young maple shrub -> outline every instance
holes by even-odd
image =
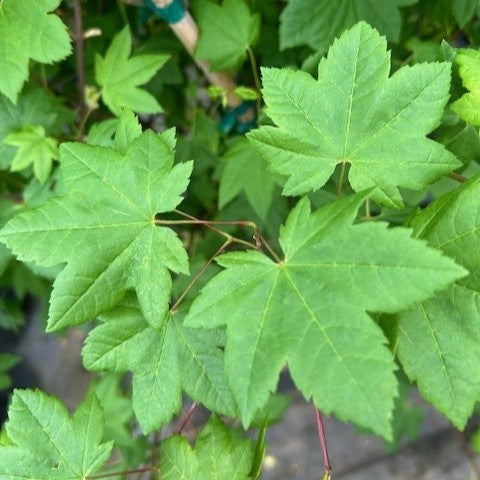
[[[287,370],[297,390],[314,405],[324,457],[324,479],[329,479],[331,469],[321,414],[332,415],[381,437],[392,447],[419,422],[418,412],[408,407],[409,388],[417,388],[424,398],[462,431],[480,399],[480,195],[480,52],[476,49],[478,2],[442,0],[442,12],[429,12],[430,0],[388,2],[359,0],[354,11],[347,0],[290,0],[286,6],[274,1],[197,0],[189,13],[180,0],[138,2],[142,7],[98,0],[0,0],[0,130],[0,328],[18,332],[24,321],[20,306],[27,293],[48,299],[45,331],[59,334],[72,327],[84,333],[83,366],[94,374],[87,393],[72,415],[58,398],[34,389],[14,389],[0,438],[0,480],[94,479],[144,474],[167,480],[254,480],[261,477],[268,425],[280,421],[291,400],[277,389],[281,370]],[[197,404],[212,412],[193,440],[182,433]],[[0,389],[10,389],[9,370],[20,361],[7,346],[0,354]],[[213,84],[210,101],[200,94],[206,84],[164,21],[166,20]],[[460,26],[471,48],[457,49],[441,39]],[[176,429],[168,426],[184,407],[185,394],[193,402]],[[197,20],[201,32],[196,47],[185,41],[194,26]],[[72,51],[67,24],[74,42],[75,62],[63,61]],[[245,85],[233,82],[232,70]],[[228,106],[220,119],[220,103]]]

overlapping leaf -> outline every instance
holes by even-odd
[[[373,196],[378,202],[399,208],[403,202],[397,187],[420,190],[433,181],[459,167],[461,163],[441,145],[425,137],[440,123],[449,94],[450,63],[434,63],[403,67],[389,78],[390,60],[385,39],[365,23],[361,22],[345,33],[333,44],[326,59],[320,62],[318,80],[303,72],[286,69],[263,69],[263,92],[268,114],[279,128],[265,126],[248,134],[254,145],[270,163],[273,170],[289,178],[283,190],[286,195],[297,195],[321,188],[333,173],[337,164],[350,165],[348,176],[351,186],[357,191],[377,186]]]
[[[254,449],[252,441],[243,437],[239,431],[230,430],[213,414],[197,438],[195,448],[191,448],[186,438],[179,435],[173,435],[161,443],[161,464],[162,480],[181,480],[185,479],[206,480],[247,480],[252,466]]]
[[[115,36],[104,57],[97,54],[95,60],[95,80],[102,88],[101,92],[102,100],[115,115],[120,116],[123,107],[138,113],[157,113],[162,111],[158,101],[147,91],[138,87],[148,82],[157,72],[168,59],[169,55],[153,54],[143,54],[129,58],[132,48],[132,40],[129,28],[127,26]]]
[[[303,0],[290,0],[282,13],[279,33],[280,37],[280,45],[282,49],[302,45],[308,45],[321,52],[325,52],[336,37],[359,21],[364,20],[376,28],[390,40],[397,42],[400,36],[401,26],[401,15],[399,7],[414,4],[416,0]]]
[[[416,382],[423,396],[450,419],[461,430],[472,412],[474,404],[480,400],[480,258],[478,246],[480,242],[480,176],[460,188],[440,198],[411,221],[415,235],[428,241],[431,246],[440,249],[471,272],[469,276],[457,280],[454,284],[430,299],[398,315],[398,336],[396,342],[396,350],[406,373]]]
[[[195,56],[209,61],[212,70],[234,69],[246,58],[247,50],[257,39],[260,26],[260,18],[258,14],[252,14],[243,0],[224,0],[221,6],[209,1],[205,1],[198,5],[197,19],[201,30],[201,34],[195,52]]]
[[[136,137],[123,138],[123,146],[129,145],[124,155],[116,149],[75,143],[63,143],[60,148],[62,183],[67,195],[49,199],[45,204],[15,216],[0,232],[0,238],[22,261],[32,261],[45,267],[63,264],[67,265],[56,278],[50,302],[48,329],[53,330],[88,321],[116,304],[128,288],[136,288],[143,314],[153,326],[160,327],[168,307],[172,279],[167,269],[188,274],[188,259],[182,243],[171,229],[155,225],[155,215],[173,210],[182,200],[181,196],[188,185],[192,162],[173,166],[174,132],[173,128],[160,135],[148,131]]]
[[[469,49],[460,50],[456,57],[456,61],[459,65],[459,71],[463,84],[469,91],[451,105],[451,109],[464,120],[473,125],[480,126],[480,51]]]
[[[6,431],[11,444],[0,447],[0,479],[5,480],[83,480],[100,469],[109,458],[113,443],[102,443],[103,429],[103,413],[99,402],[95,395],[90,395],[78,408],[71,419],[66,408],[56,398],[50,397],[39,391],[24,391],[16,390],[9,408],[9,419],[6,425]]]
[[[227,151],[223,157],[223,161],[226,163],[220,179],[219,194],[219,207],[222,208],[234,198],[244,191],[248,201],[251,206],[261,219],[265,219],[273,198],[275,184],[275,180],[272,175],[267,170],[267,165],[264,159],[258,156],[256,152],[251,146],[246,139],[242,139],[235,144]]]
[[[411,239],[409,231],[401,228],[387,229],[385,223],[368,223],[351,226],[358,208],[367,194],[361,194],[330,204],[311,214],[308,199],[301,200],[289,216],[279,236],[285,259],[277,264],[259,252],[232,253],[221,256],[217,261],[226,269],[210,281],[193,304],[186,321],[188,326],[210,328],[227,324],[227,341],[225,351],[225,369],[244,423],[249,424],[256,410],[262,407],[276,386],[280,370],[287,360],[294,381],[306,398],[312,397],[317,405],[324,411],[355,422],[386,437],[390,436],[389,417],[396,393],[395,366],[381,330],[365,312],[393,312],[401,310],[464,275],[464,269],[421,242]]]
[[[0,5],[0,91],[8,97],[12,102],[16,103],[18,94],[28,77],[28,68],[30,59],[43,63],[51,63],[62,59],[69,55],[71,51],[70,39],[66,27],[57,15],[50,13],[58,7],[62,0],[41,0],[31,1],[3,0]]]
[[[170,316],[161,330],[153,329],[144,319],[135,301],[130,298],[102,318],[104,323],[93,330],[89,335],[83,353],[85,366],[92,370],[113,370],[119,372],[133,371],[133,404],[135,412],[144,433],[149,433],[171,420],[172,416],[180,411],[182,404],[182,390],[197,402],[203,404],[213,411],[235,417],[236,407],[224,373],[222,348],[224,343],[224,333],[220,331],[204,331],[184,327],[180,313]]]

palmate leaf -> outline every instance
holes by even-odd
[[[169,421],[182,407],[182,389],[195,401],[204,405],[213,411],[234,417],[236,413],[236,407],[224,373],[222,348],[224,343],[224,333],[220,331],[206,331],[191,329],[183,326],[182,314],[178,313],[170,316],[161,330],[153,329],[144,319],[135,300],[130,297],[123,300],[122,304],[101,318],[103,323],[90,332],[83,351],[84,363],[89,370],[111,370],[119,372],[133,371],[133,406],[138,420],[144,433],[148,433],[157,429]]]
[[[470,90],[450,106],[451,110],[467,122],[476,126],[480,126],[480,51],[471,49],[464,49],[457,52],[456,61],[459,65],[459,73],[462,79],[463,86]]]
[[[237,430],[230,430],[213,414],[198,436],[194,449],[191,448],[186,438],[179,435],[172,435],[161,443],[161,471],[163,480],[247,480],[252,467],[254,448],[252,441],[243,437],[241,432]]]
[[[130,29],[126,27],[115,36],[104,57],[97,54],[95,60],[95,77],[97,84],[102,87],[101,94],[103,101],[115,115],[120,116],[123,107],[138,113],[157,113],[162,111],[158,102],[150,93],[137,87],[148,82],[165,63],[169,59],[169,55],[153,54],[143,54],[129,58],[132,48],[132,41]]]
[[[388,229],[385,223],[366,223],[352,226],[357,210],[369,192],[331,203],[311,214],[308,199],[302,199],[291,213],[281,231],[280,240],[285,259],[277,264],[259,252],[229,253],[218,258],[218,263],[226,269],[212,279],[194,302],[185,323],[191,327],[214,328],[227,323],[227,341],[225,351],[225,369],[245,426],[250,423],[256,410],[262,407],[276,386],[280,370],[287,360],[294,381],[306,398],[311,398],[324,411],[354,422],[388,438],[391,434],[389,419],[396,393],[395,366],[380,329],[365,312],[395,312],[405,308],[464,275],[465,270],[423,243],[410,238],[410,232],[402,228]]]
[[[173,166],[174,129],[159,134],[147,131],[138,136],[138,130],[130,137],[117,134],[115,142],[121,148],[128,146],[125,155],[113,148],[73,143],[63,143],[60,149],[62,184],[67,194],[61,197],[53,197],[39,207],[17,215],[0,231],[0,239],[23,261],[31,261],[46,267],[67,263],[55,280],[50,302],[48,330],[52,331],[91,320],[117,303],[128,288],[135,288],[144,315],[152,325],[158,327],[162,325],[170,298],[171,278],[168,269],[178,272],[188,273],[188,259],[182,243],[172,229],[155,226],[155,214],[173,210],[181,201],[192,169],[192,162]],[[119,122],[119,129],[125,123]]]
[[[419,190],[438,178],[461,166],[460,162],[441,145],[425,137],[440,123],[449,94],[450,78],[450,63],[434,63],[403,67],[389,78],[390,60],[385,39],[365,23],[361,22],[341,36],[332,46],[327,57],[320,63],[318,81],[304,72],[287,69],[263,69],[263,93],[268,115],[279,127],[265,126],[251,132],[249,137],[257,151],[270,162],[272,170],[288,177],[284,190],[285,195],[298,195],[317,190],[325,184],[338,164],[350,165],[348,177],[354,191],[377,187],[372,197],[380,203],[397,208],[403,205],[397,186]]]
[[[452,285],[432,298],[398,315],[398,335],[396,341],[396,351],[405,371],[411,379],[416,381],[422,395],[449,418],[455,426],[462,430],[476,403],[480,399],[480,255],[478,247],[480,240],[480,176],[477,177],[454,191],[441,197],[413,219],[410,224],[416,236],[426,240],[433,247],[440,249],[471,272],[469,276],[459,279]]]
[[[89,395],[78,408],[72,419],[60,401],[39,391],[25,390],[15,390],[9,410],[9,419],[6,425],[6,432],[12,444],[0,447],[0,480],[82,480],[100,469],[109,458],[113,443],[102,443],[103,429],[103,412],[100,404],[95,395]]]
[[[308,45],[322,53],[326,51],[334,39],[346,29],[352,26],[360,20],[364,20],[376,28],[391,41],[397,42],[400,36],[401,28],[401,15],[399,7],[416,3],[416,0],[290,0],[282,13],[279,32],[280,38],[280,45],[281,49],[302,45]]]
[[[50,13],[58,7],[62,0],[39,0],[33,1],[3,0],[0,5],[0,91],[8,97],[12,102],[16,103],[18,94],[28,77],[28,67],[30,59],[43,63],[50,63],[63,59],[71,53],[71,43],[66,27],[57,15]]]
[[[213,71],[236,68],[246,58],[247,48],[254,44],[259,34],[260,24],[260,18],[258,14],[252,14],[243,0],[224,0],[221,6],[209,1],[204,1],[198,5],[196,16],[201,30],[201,34],[195,52],[197,58],[208,60]]]

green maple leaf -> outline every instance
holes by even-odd
[[[279,127],[265,126],[250,133],[249,137],[257,149],[270,163],[275,172],[288,176],[284,189],[285,195],[297,195],[321,188],[333,173],[337,164],[350,165],[348,177],[354,191],[377,187],[372,196],[376,201],[397,208],[403,205],[397,186],[420,190],[433,181],[459,167],[461,163],[441,145],[425,137],[440,123],[449,94],[450,76],[450,63],[434,63],[403,67],[389,78],[390,60],[385,39],[365,23],[361,22],[345,33],[333,44],[326,59],[320,63],[318,82],[304,72],[287,69],[263,69],[263,94],[268,114]]]
[[[243,191],[245,192],[248,202],[261,219],[265,219],[273,198],[275,181],[271,173],[267,171],[267,165],[264,159],[258,156],[256,152],[246,139],[242,139],[228,149],[222,159],[226,164],[221,174],[219,190],[219,208],[222,208]]]
[[[252,14],[243,0],[224,0],[221,6],[209,1],[202,2],[199,6],[196,17],[200,27],[201,33],[195,52],[196,57],[209,61],[211,70],[229,70],[237,67],[245,60],[248,48],[254,44],[259,34],[260,24],[260,18],[258,14]]]
[[[459,65],[459,73],[462,79],[462,83],[469,91],[456,101],[450,106],[451,110],[467,122],[476,126],[480,126],[480,51],[471,49],[464,49],[457,52],[456,61]]]
[[[4,93],[12,102],[16,103],[18,94],[28,77],[28,67],[30,59],[43,63],[50,63],[63,59],[71,53],[71,44],[67,29],[58,16],[50,13],[58,7],[62,0],[39,0],[33,1],[3,0],[0,4],[0,73],[0,92]]]
[[[60,134],[63,126],[72,122],[73,118],[73,112],[62,106],[59,99],[51,95],[44,89],[27,84],[19,97],[16,105],[10,101],[7,97],[0,95],[0,168],[5,169],[9,167],[15,155],[16,149],[4,143],[4,140],[9,134],[19,132],[32,126],[40,126],[44,128],[46,133],[52,136]]]
[[[0,238],[22,261],[31,261],[46,267],[67,263],[55,280],[50,301],[48,327],[50,331],[85,322],[114,306],[121,298],[128,288],[135,288],[144,315],[152,325],[158,327],[162,325],[170,298],[171,278],[168,269],[188,274],[188,258],[182,243],[172,229],[155,226],[155,214],[173,210],[182,200],[182,195],[188,184],[193,162],[173,166],[174,129],[160,134],[147,131],[134,138],[138,131],[131,137],[125,155],[113,148],[73,143],[63,143],[60,148],[60,171],[63,189],[68,192],[65,196],[51,198],[39,207],[17,214],[0,232]],[[125,138],[120,143],[125,148]]]
[[[405,308],[421,298],[428,298],[433,292],[465,274],[465,270],[423,243],[410,238],[410,232],[404,228],[387,229],[387,223],[366,223],[352,226],[357,210],[369,192],[329,204],[312,214],[308,199],[302,199],[290,214],[280,234],[280,241],[285,257],[281,262],[275,263],[260,252],[229,253],[218,258],[218,263],[226,269],[210,281],[192,305],[185,324],[192,327],[214,328],[227,323],[227,341],[225,351],[225,369],[244,424],[249,425],[255,412],[265,404],[271,391],[275,390],[280,370],[287,360],[293,380],[306,398],[312,398],[323,411],[354,422],[386,437],[390,436],[389,418],[396,392],[395,366],[380,329],[366,312],[394,312]]]
[[[103,413],[99,402],[95,395],[90,395],[78,408],[72,418],[57,398],[47,396],[44,392],[28,390],[15,390],[9,410],[9,419],[6,425],[6,431],[11,444],[0,447],[0,478],[7,480],[82,480],[100,469],[109,458],[113,443],[102,443],[103,429]]]
[[[161,443],[161,464],[162,480],[247,480],[252,466],[254,448],[251,439],[245,439],[238,430],[230,430],[213,414],[197,438],[195,448],[191,448],[186,438],[179,435],[172,435]]]
[[[364,20],[376,28],[391,41],[398,42],[400,36],[402,19],[399,7],[416,3],[416,0],[290,0],[282,13],[279,32],[281,49],[304,45],[308,45],[321,53],[325,52],[336,37],[359,21]]]
[[[169,59],[169,55],[151,54],[143,54],[129,58],[132,48],[132,40],[130,30],[127,26],[115,36],[104,57],[98,54],[95,58],[95,81],[102,87],[101,92],[102,100],[115,115],[120,116],[121,112],[124,107],[138,113],[158,113],[162,110],[157,100],[148,92],[137,87],[148,82],[165,63]]]
[[[4,140],[5,145],[19,147],[12,161],[11,168],[12,171],[18,171],[23,170],[33,165],[34,174],[41,183],[45,183],[49,177],[52,167],[52,161],[58,159],[59,154],[57,142],[54,138],[46,136],[44,127],[38,126],[36,127],[28,127],[21,131],[9,134]]]
[[[118,372],[133,371],[133,406],[138,420],[144,433],[148,433],[169,422],[175,413],[179,412],[182,406],[182,389],[197,402],[203,404],[213,411],[235,417],[236,409],[235,404],[224,374],[222,348],[225,334],[220,331],[206,331],[191,329],[183,326],[181,314],[170,315],[162,329],[158,330],[151,327],[144,319],[134,299],[128,298],[121,305],[102,317],[103,323],[90,332],[83,351],[84,363],[89,370],[112,370]]]
[[[398,335],[396,341],[396,351],[405,371],[411,379],[416,381],[422,395],[449,418],[459,429],[463,429],[468,418],[471,414],[475,403],[480,399],[480,275],[480,258],[478,246],[480,239],[480,175],[456,190],[441,197],[413,219],[410,224],[416,236],[426,240],[433,247],[440,249],[471,272],[469,276],[459,279],[447,289],[432,298],[398,315]]]

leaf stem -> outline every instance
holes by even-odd
[[[140,473],[151,472],[157,469],[157,467],[152,465],[147,467],[141,467],[136,469],[105,473],[104,474],[92,475],[85,477],[88,480],[107,478],[112,477],[119,476],[123,476],[135,474]]]
[[[344,159],[342,162],[340,176],[337,191],[337,199],[341,197],[342,190],[344,179],[346,168],[346,162]]]
[[[258,73],[258,69],[257,64],[254,53],[251,46],[247,46],[247,51],[249,58],[253,76],[256,88],[258,94],[257,103],[257,112],[260,112],[261,106],[261,100],[262,96],[261,91],[261,84],[260,79]]]
[[[316,421],[320,444],[322,450],[324,469],[324,474],[322,478],[326,480],[330,479],[332,467],[331,466],[328,452],[328,448],[324,426],[322,415],[319,409],[314,405]]]
[[[190,290],[200,278],[215,258],[220,254],[233,242],[232,238],[228,238],[222,245],[206,263],[202,268],[195,276],[189,284],[170,309],[171,314],[176,310]]]
[[[460,183],[464,183],[468,181],[469,179],[463,175],[453,172],[449,174],[449,178],[450,178]]]
[[[73,6],[74,10],[74,18],[75,30],[74,37],[75,53],[76,71],[78,90],[80,117],[84,119],[86,108],[85,97],[85,71],[84,48],[84,38],[82,12],[81,0],[74,0]]]
[[[185,415],[180,422],[178,429],[176,431],[177,434],[181,434],[186,425],[192,416],[197,406],[198,405],[194,402],[190,407]]]

